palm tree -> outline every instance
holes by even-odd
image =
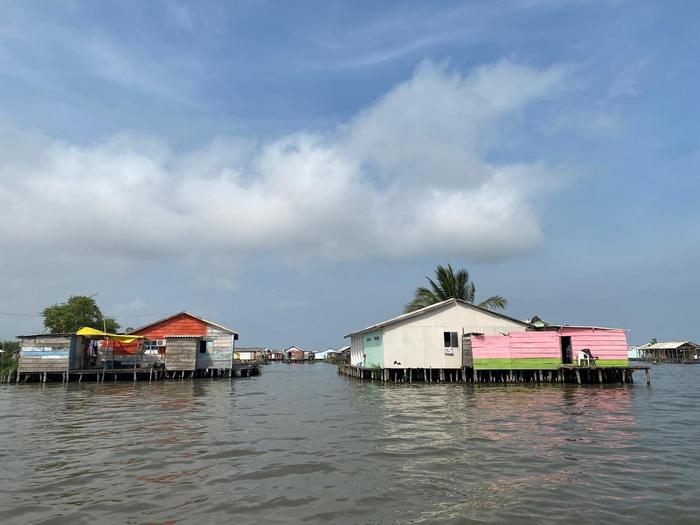
[[[406,313],[412,312],[433,304],[453,298],[463,300],[473,304],[475,299],[475,286],[469,275],[468,271],[462,268],[456,274],[449,263],[446,267],[439,265],[435,269],[435,280],[426,276],[431,288],[421,287],[416,288],[414,299],[404,308]],[[495,295],[477,304],[477,306],[491,310],[505,309],[507,305],[507,300],[501,296]]]

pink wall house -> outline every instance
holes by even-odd
[[[489,336],[477,335],[470,335],[464,349],[464,366],[469,366],[471,361],[475,369],[555,369],[565,363],[575,363],[579,350],[588,348],[596,359],[597,366],[628,366],[627,342],[625,330],[591,327],[548,327],[547,329],[522,332],[514,332],[508,335]]]

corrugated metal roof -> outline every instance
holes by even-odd
[[[217,323],[212,322],[200,317],[190,313],[186,311],[182,311],[172,315],[147,324],[137,328],[132,332],[137,332],[145,329],[155,325],[169,320],[181,315],[186,315],[203,322],[207,324],[221,329],[227,332],[234,334],[239,335],[238,332]]]
[[[648,350],[661,350],[676,349],[682,346],[686,345],[690,345],[696,348],[700,348],[700,346],[694,343],[689,341],[685,341],[681,342],[675,341],[677,342],[659,342],[652,344],[647,344],[638,348]]]
[[[43,333],[39,334],[19,335],[15,337],[19,339],[23,338],[46,337],[68,337],[73,335],[77,335],[74,333]]]
[[[453,298],[423,308],[412,312],[406,313],[396,317],[343,336],[347,338],[353,335],[376,330],[380,328],[406,320],[432,311],[441,309],[447,306],[459,304],[481,311],[488,314],[520,324],[524,326],[531,326],[528,322],[516,319],[498,312],[495,312],[478,306],[463,300]]]
[[[607,330],[628,330],[621,328],[608,327],[585,325],[565,325],[553,324],[549,324],[544,327],[536,327],[536,329],[542,331],[546,331],[549,329],[553,329],[555,330],[563,328],[588,329]]]

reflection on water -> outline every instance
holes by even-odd
[[[268,366],[262,376],[245,380],[209,380],[138,383],[45,385],[3,385],[0,389],[0,480],[0,523],[180,523],[207,522],[266,523],[502,523],[581,522],[694,522],[700,462],[694,443],[700,419],[696,383],[700,367],[666,366],[653,369],[653,384],[622,387],[419,385],[390,385],[363,383],[336,374],[331,365],[277,365]]]

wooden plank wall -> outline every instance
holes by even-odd
[[[67,371],[69,366],[69,355],[71,343],[71,338],[68,336],[64,337],[52,336],[39,336],[32,338],[26,338],[21,340],[21,349],[18,366],[20,372],[56,372]]]
[[[230,369],[233,350],[233,334],[213,326],[208,326],[207,331],[207,349],[206,353],[197,353],[196,365],[197,369]]]
[[[198,352],[200,337],[176,338],[171,338],[166,339],[166,345],[165,364],[166,370],[183,370],[188,371],[195,370],[196,356]]]

